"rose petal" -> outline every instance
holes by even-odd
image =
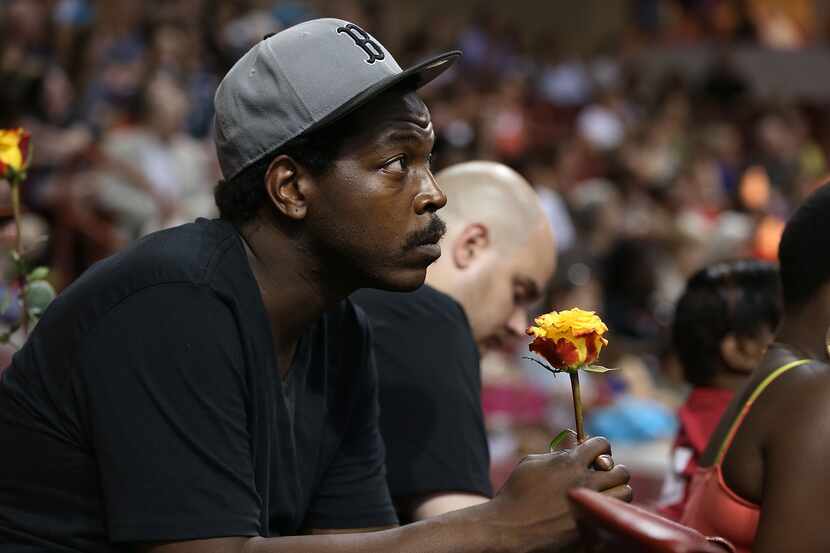
[[[30,150],[30,139],[31,137],[29,133],[24,131],[20,140],[18,147],[21,153],[21,168],[25,168],[29,160]]]

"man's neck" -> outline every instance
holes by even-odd
[[[444,251],[441,258],[430,266],[427,270],[425,284],[449,296],[459,303],[466,313],[468,309],[467,300],[463,291],[464,287],[458,284],[463,280],[459,274],[450,267],[446,266],[452,262],[443,257],[450,254]]]
[[[468,295],[464,294],[464,287],[458,284],[463,281],[456,275],[454,279],[452,275],[448,275],[437,270],[433,271],[436,267],[433,265],[428,269],[425,284],[448,296],[459,304],[466,317],[476,341],[476,346],[480,355],[483,355],[487,349],[487,344],[481,341],[475,330],[474,321],[471,317],[473,300]],[[449,278],[442,278],[445,276],[449,276]]]
[[[320,318],[324,311],[353,292],[340,283],[326,281],[320,261],[300,245],[297,240],[284,234],[270,224],[257,221],[244,226],[240,229],[249,263],[260,290],[261,297],[270,321],[276,355],[278,360],[280,373],[284,376],[289,370],[297,342],[308,327]]]

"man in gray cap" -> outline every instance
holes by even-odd
[[[225,179],[215,190],[221,216],[157,233],[92,268],[53,303],[0,382],[0,551],[111,551],[125,546],[151,552],[544,551],[573,541],[574,529],[563,492],[576,484],[627,496],[626,470],[595,471],[588,467],[610,448],[604,439],[591,439],[575,449],[526,459],[493,501],[419,524],[398,528],[384,479],[384,450],[378,429],[377,381],[366,317],[345,298],[360,286],[410,291],[423,283],[427,266],[439,256],[444,225],[435,213],[447,202],[428,166],[434,137],[428,109],[412,91],[444,71],[459,53],[449,52],[403,72],[386,49],[358,26],[327,18],[298,25],[260,42],[231,69],[216,91],[217,150]]]

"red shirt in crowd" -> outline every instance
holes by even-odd
[[[698,466],[700,457],[708,444],[710,438],[734,394],[732,390],[708,387],[695,387],[678,412],[679,431],[672,449],[670,472],[664,483],[658,509],[660,514],[674,520],[680,520],[688,498],[688,485]]]

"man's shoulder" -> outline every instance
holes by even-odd
[[[45,315],[54,317],[60,313],[87,323],[101,316],[128,298],[160,286],[174,284],[213,285],[216,274],[240,269],[239,264],[225,258],[227,254],[238,255],[233,249],[234,232],[219,221],[199,221],[151,234],[122,251],[97,263],[58,296]]]
[[[398,293],[373,290],[363,290],[350,298],[365,312],[372,329],[374,350],[380,365],[394,364],[400,368],[396,373],[404,374],[407,370],[417,372],[432,370],[449,373],[441,369],[449,364],[460,364],[466,368],[465,373],[478,374],[478,354],[472,331],[462,307],[448,295],[428,286],[422,286],[418,291],[407,293]]]
[[[412,324],[420,322],[444,327],[449,326],[468,327],[467,317],[460,304],[450,296],[428,285],[424,285],[412,292],[393,292],[374,289],[362,289],[351,296],[351,300],[363,310],[372,322],[373,326],[378,322],[382,322],[386,320],[398,320]]]
[[[118,278],[123,282],[121,277],[133,275],[132,281],[138,286],[144,286],[159,282],[182,280],[200,282],[209,277],[209,272],[217,266],[218,256],[230,249],[238,239],[230,224],[218,220],[199,219],[195,222],[182,225],[153,233],[139,240],[126,249],[98,263],[80,278],[79,282],[83,283],[88,280],[105,281],[111,278]]]

